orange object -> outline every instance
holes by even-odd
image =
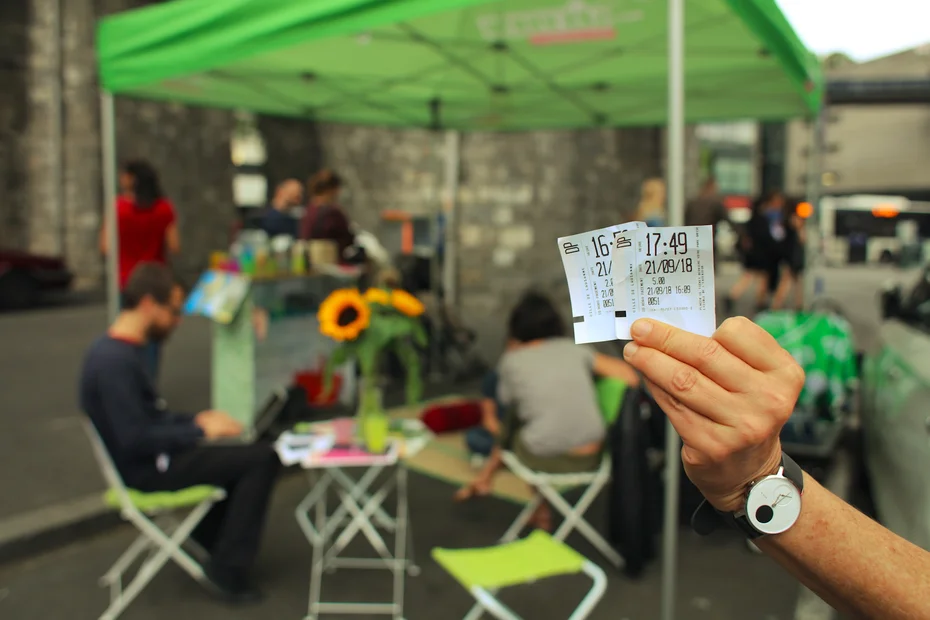
[[[332,388],[327,398],[321,399],[323,395],[323,376],[322,372],[316,371],[298,372],[294,380],[295,385],[304,389],[306,393],[307,404],[311,406],[328,406],[336,403],[341,392],[343,380],[340,375],[333,375]]]
[[[896,206],[889,204],[883,204],[881,205],[876,205],[872,210],[872,215],[878,218],[894,218],[900,213]]]
[[[414,252],[414,228],[413,217],[408,212],[397,210],[386,210],[382,212],[382,219],[386,221],[396,222],[400,224],[401,228],[401,254],[408,255]]]
[[[797,205],[796,214],[803,219],[807,219],[813,215],[813,207],[810,203],[806,202],[802,202]]]

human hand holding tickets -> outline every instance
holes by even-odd
[[[781,459],[780,430],[790,416],[804,383],[804,372],[791,356],[764,330],[747,319],[740,317],[726,320],[709,339],[652,320],[642,319],[632,325],[633,340],[624,350],[625,360],[642,373],[653,396],[683,440],[682,459],[686,474],[715,508],[727,513],[742,509],[748,484],[779,469]]]
[[[216,410],[209,410],[199,413],[195,418],[195,423],[203,430],[205,438],[212,439],[226,437],[235,437],[241,435],[243,428],[242,424],[224,412]]]

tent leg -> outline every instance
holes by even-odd
[[[102,167],[104,206],[104,219],[106,224],[107,236],[106,272],[105,277],[107,289],[108,313],[109,323],[115,319],[119,311],[119,284],[118,259],[119,249],[118,226],[116,208],[116,160],[114,99],[112,94],[102,91],[100,96],[101,112]]]
[[[669,226],[680,226],[684,225],[684,193],[685,135],[684,112],[684,0],[668,0],[668,150],[667,181],[669,201]],[[674,620],[676,605],[677,546],[679,501],[680,451],[680,439],[672,425],[667,423],[665,487],[664,529],[662,551],[662,587],[661,620]]]
[[[823,163],[822,159],[823,147],[825,108],[822,108],[815,117],[811,126],[807,186],[806,190],[808,203],[812,206],[812,214],[805,224],[807,232],[806,254],[808,263],[803,282],[805,303],[809,307],[824,291],[824,276],[823,269],[827,262],[824,254],[823,235],[823,224],[820,205],[822,171]]]
[[[441,263],[437,254],[432,261],[431,276],[431,284],[432,292],[437,304],[436,313],[432,316],[433,337],[430,342],[430,376],[435,383],[443,379],[443,371],[440,367],[441,361],[440,339],[439,330],[443,329],[444,322],[439,313],[444,312],[445,308],[454,309],[457,302],[457,273],[455,240],[457,236],[456,201],[458,190],[459,168],[459,145],[460,135],[458,131],[448,130],[445,135],[445,143],[443,151],[444,167],[444,188],[439,210],[432,222],[432,235],[434,251],[439,249],[439,234],[443,236],[442,242],[443,254]],[[439,232],[438,217],[444,217],[444,230]]]
[[[444,244],[443,285],[446,303],[451,309],[456,309],[458,301],[457,254],[457,243],[459,223],[457,205],[458,185],[460,174],[460,132],[450,129],[446,134],[445,165],[444,175],[445,179],[444,200],[445,222]]]

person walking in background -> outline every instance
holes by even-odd
[[[664,181],[658,178],[651,178],[644,181],[641,191],[641,198],[636,213],[636,220],[644,222],[651,227],[665,226],[667,221],[666,208],[666,189]]]
[[[781,260],[782,245],[785,235],[783,215],[785,200],[780,191],[772,191],[760,198],[753,207],[753,214],[741,238],[740,244],[743,257],[743,272],[738,280],[730,290],[725,301],[725,313],[732,316],[736,304],[751,286],[756,285],[756,308],[758,312],[766,308],[769,292],[770,282],[778,276],[778,271]]]
[[[806,239],[805,221],[798,213],[798,201],[789,201],[784,215],[785,219],[785,238],[783,244],[782,260],[784,267],[779,284],[776,290],[771,307],[775,310],[783,308],[789,294],[794,292],[793,305],[794,310],[799,311],[803,308],[804,295],[803,274],[806,257],[805,249]]]
[[[715,177],[708,177],[702,186],[698,197],[688,202],[685,209],[685,226],[713,226],[714,244],[714,265],[716,270],[717,260],[716,244],[717,232],[717,227],[720,222],[728,220],[727,211],[719,195],[717,183]]]
[[[337,201],[343,185],[341,178],[333,171],[325,169],[311,177],[308,183],[309,203],[300,227],[300,237],[305,240],[330,240],[336,243],[339,263],[347,263],[346,251],[355,244],[355,236],[348,218]]]
[[[119,174],[119,194],[117,198],[118,282],[121,294],[134,269],[140,264],[149,262],[167,264],[169,256],[180,253],[180,240],[174,207],[164,194],[157,173],[149,163],[140,160],[126,162]],[[146,366],[153,380],[157,380],[161,346],[156,342],[150,342],[145,349]],[[101,253],[105,255],[110,251],[106,220],[100,231],[99,246]]]
[[[274,196],[262,216],[260,224],[261,229],[265,231],[269,238],[281,235],[286,235],[297,239],[299,231],[299,221],[290,213],[291,209],[300,206],[303,201],[303,187],[297,179],[287,179],[277,186]]]

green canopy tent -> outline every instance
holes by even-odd
[[[192,0],[178,0],[106,18],[99,26],[98,49],[101,80],[108,216],[113,223],[114,159],[112,94],[305,118],[326,122],[465,131],[508,131],[656,125],[668,124],[668,175],[670,224],[683,223],[684,123],[747,118],[773,121],[816,114],[824,87],[816,58],[805,49],[773,0],[688,0],[686,14],[681,0]],[[673,618],[679,461],[677,434],[670,432],[664,554],[663,619]],[[116,309],[116,251],[109,252],[110,311]],[[111,248],[116,248],[116,225],[109,225]],[[454,172],[456,152],[450,148],[449,172]]]

